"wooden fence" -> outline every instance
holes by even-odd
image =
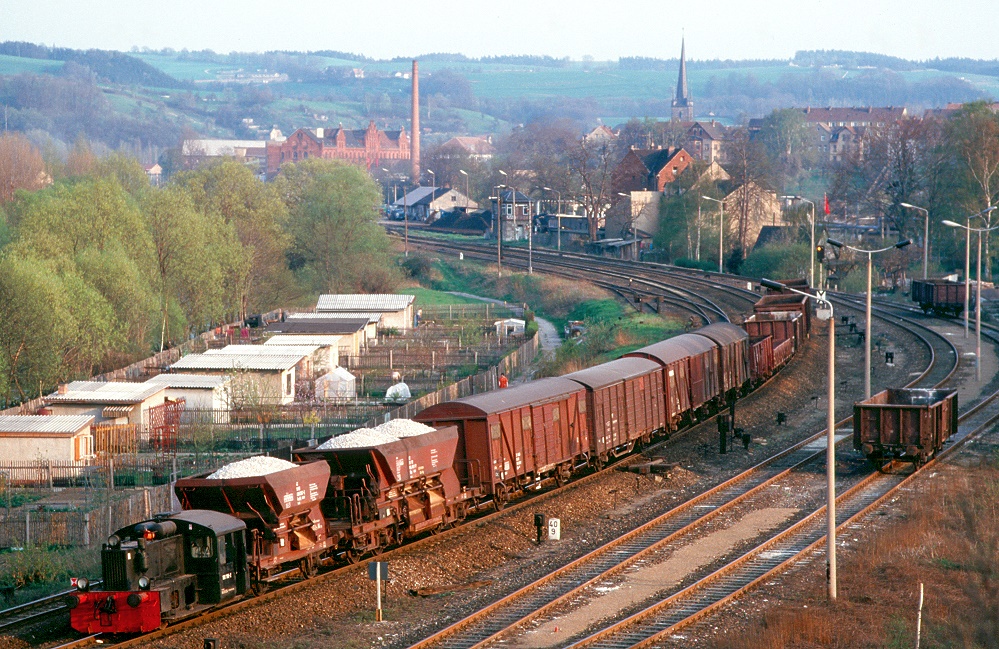
[[[92,503],[67,511],[47,511],[24,507],[10,511],[0,510],[0,548],[22,547],[37,545],[84,546],[99,545],[114,531],[157,513],[174,509],[171,485],[167,484],[156,487],[146,488],[122,498],[113,498],[110,502]],[[95,492],[95,496],[103,496],[106,492]]]

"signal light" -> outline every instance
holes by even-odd
[[[825,250],[823,245],[817,244],[815,249],[815,253],[818,259],[821,263],[824,259],[824,254]]]

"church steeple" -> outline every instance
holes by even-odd
[[[675,96],[672,105],[672,119],[682,121],[693,121],[693,102],[689,94],[685,57],[685,39],[681,40],[681,49],[680,64]]]

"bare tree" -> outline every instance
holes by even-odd
[[[591,140],[579,139],[567,155],[569,167],[579,182],[581,200],[587,218],[590,241],[596,241],[599,218],[605,210],[610,198],[612,169],[616,160],[615,147],[605,140]]]
[[[13,199],[15,191],[19,189],[34,190],[40,189],[48,182],[43,159],[40,152],[34,147],[26,137],[18,133],[6,133],[0,136],[0,205]]]

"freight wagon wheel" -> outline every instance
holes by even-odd
[[[299,565],[299,569],[303,577],[307,579],[314,577],[318,572],[318,567],[316,563],[314,555],[310,555],[300,560]]]
[[[509,501],[509,489],[504,485],[501,484],[496,487],[493,498],[496,509],[499,510],[503,510]]]
[[[344,552],[344,557],[348,564],[352,565],[358,563],[361,555],[361,552],[354,548],[350,548]]]

